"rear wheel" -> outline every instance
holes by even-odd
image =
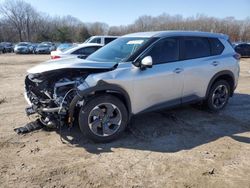
[[[103,95],[96,97],[91,100],[85,105],[81,109],[79,115],[79,125],[81,130],[85,136],[96,142],[108,142],[113,140],[120,136],[126,127],[128,120],[128,113],[126,108],[124,104],[118,98],[111,95]]]
[[[216,112],[222,109],[227,105],[230,95],[230,87],[227,81],[223,80],[218,80],[220,81],[215,82],[211,88],[209,94],[208,98],[206,102],[206,104],[207,108],[211,111]]]

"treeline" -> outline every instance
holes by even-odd
[[[84,23],[78,19],[71,16],[59,17],[52,17],[44,13],[40,13],[27,2],[20,0],[15,0],[7,1],[7,0],[0,5],[0,41],[9,41],[13,42],[26,41],[31,41],[35,42],[46,41],[71,42],[82,42],[92,35],[123,35],[129,33],[144,31],[171,30],[195,30],[213,32],[224,33],[229,35],[232,41],[250,41],[250,18],[243,20],[237,20],[233,17],[221,19],[199,15],[192,17],[185,18],[180,15],[171,16],[167,14],[163,14],[159,16],[155,17],[145,15],[138,18],[133,24],[127,25],[113,26],[109,27],[106,23],[99,22],[93,23]]]

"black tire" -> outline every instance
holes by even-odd
[[[216,81],[212,86],[209,92],[209,94],[207,99],[205,103],[206,108],[210,111],[213,112],[217,112],[223,109],[227,105],[230,95],[230,86],[228,82],[224,80],[218,80],[220,81]],[[218,93],[220,89],[220,87],[225,89],[226,94],[222,94]],[[218,97],[215,95],[219,95]],[[221,93],[223,93],[222,91]]]
[[[109,142],[119,137],[126,127],[128,122],[128,113],[127,109],[124,104],[121,100],[114,96],[105,94],[106,95],[103,95],[97,96],[89,100],[86,105],[85,105],[80,109],[78,121],[81,132],[88,138],[94,141],[95,142]],[[118,118],[120,118],[119,123],[116,124],[111,124],[108,120],[107,122],[106,118],[107,115],[109,120],[117,118],[116,117],[109,116],[107,112],[103,112],[102,106],[102,104],[105,111],[105,104],[114,106],[117,108],[114,108],[117,112],[116,116],[120,116]],[[91,116],[94,110],[96,110],[97,108],[99,112],[101,108],[102,110],[102,115],[106,113],[106,116],[101,118],[101,115],[96,117],[97,116]],[[108,127],[108,130],[116,129],[115,130],[111,135],[102,135],[100,134],[104,134],[104,127]],[[94,121],[98,122],[99,125],[95,127],[95,130],[91,130],[93,129],[90,122],[92,120],[94,125]],[[116,128],[111,128],[111,126],[115,127]],[[97,133],[98,131],[103,133]],[[103,119],[105,118],[105,122],[103,122],[104,120]],[[115,111],[112,112],[115,114]],[[95,118],[94,120],[92,119]]]
[[[2,53],[6,53],[6,49],[4,49],[3,48]]]

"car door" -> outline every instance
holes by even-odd
[[[181,58],[183,61],[183,73],[184,79],[183,92],[182,103],[185,103],[197,100],[199,100],[204,97],[206,93],[207,87],[212,77],[218,72],[222,65],[223,61],[223,57],[215,56],[219,54],[223,51],[224,47],[218,39],[211,39],[211,44],[208,38],[204,37],[185,37],[181,39],[181,45],[180,49],[181,53]],[[210,46],[214,46],[213,52]],[[216,51],[217,47],[219,49]],[[213,54],[210,53],[215,53]]]
[[[155,43],[142,57],[151,56],[153,61],[153,66],[144,70],[136,69],[134,75],[134,93],[133,97],[134,105],[134,112],[138,113],[145,110],[154,110],[163,107],[171,106],[180,104],[181,100],[183,83],[183,78],[181,73],[183,69],[182,68],[182,62],[179,62],[179,38],[165,38]]]

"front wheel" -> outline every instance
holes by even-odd
[[[79,113],[79,125],[80,129],[85,136],[96,142],[108,142],[113,140],[120,136],[126,127],[128,120],[128,112],[124,104],[121,100],[114,96],[110,95],[100,95],[102,96],[95,97],[89,101],[81,109]]]
[[[206,104],[207,108],[211,111],[216,112],[223,109],[227,104],[230,96],[230,87],[227,81],[223,80],[218,80],[220,81],[215,82],[211,88],[209,93],[208,100],[207,98]]]

